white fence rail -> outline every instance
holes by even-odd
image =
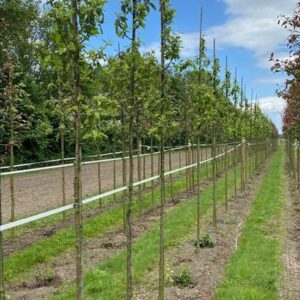
[[[38,220],[44,219],[51,216],[73,209],[74,205],[70,204],[65,206],[64,206],[50,210],[46,212],[41,213],[5,224],[0,226],[0,233],[10,229],[23,225],[31,223]],[[109,196],[119,193],[128,189],[128,186],[124,186],[92,197],[87,198],[82,201],[82,205],[84,205]],[[226,152],[220,154],[214,158],[210,158],[206,160],[199,162],[170,171],[164,173],[164,176],[166,176],[195,167],[199,165],[202,165],[211,161],[219,158],[226,155]],[[149,182],[159,179],[160,175],[158,175],[136,182],[132,185],[135,187],[143,184]],[[231,152],[235,149],[241,145],[240,143],[233,148],[227,151],[227,154]],[[10,174],[17,172],[27,171],[29,170],[21,170],[13,172],[9,173]],[[61,166],[53,166],[48,168],[53,169],[57,167],[63,167]],[[70,163],[69,166],[73,166]]]

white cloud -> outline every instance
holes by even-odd
[[[258,65],[263,68],[269,68],[272,64],[267,62],[271,52],[276,52],[276,50],[281,57],[287,55],[281,51],[285,43],[287,35],[287,31],[277,24],[279,14],[291,15],[295,7],[295,0],[285,0],[283,5],[283,0],[222,0],[228,5],[226,13],[228,14],[228,20],[222,25],[211,27],[207,33],[210,38],[216,37],[218,45],[223,46],[229,46],[240,47],[251,51],[256,57]]]
[[[199,37],[199,33],[176,33],[180,36],[181,40],[181,44],[182,48],[180,53],[181,57],[191,57],[196,55],[198,50]],[[156,57],[160,57],[160,43],[158,42],[153,42],[149,44],[149,45],[141,47],[141,52],[154,51]]]
[[[255,84],[266,85],[280,85],[284,84],[285,79],[284,78],[280,78],[273,76],[274,77],[259,78],[254,81]]]
[[[257,101],[259,101],[259,105],[260,107],[265,113],[270,114],[281,114],[283,111],[285,107],[285,101],[281,98],[274,96],[271,96],[267,97],[261,98]]]
[[[277,24],[278,16],[282,14],[290,16],[295,8],[295,0],[219,0],[227,3],[227,8],[226,13],[228,17],[224,24],[211,27],[205,32],[208,47],[211,47],[213,38],[216,38],[218,49],[223,48],[227,46],[232,47],[240,47],[251,51],[255,56],[258,66],[265,69],[270,69],[273,64],[272,62],[268,62],[270,54],[274,52],[278,58],[287,57],[287,52],[284,52],[287,35],[287,31]],[[179,33],[182,41],[182,46],[181,57],[189,57],[197,55],[199,39],[199,32],[187,32],[185,33]],[[158,42],[153,43],[141,49],[145,51],[154,50],[158,57],[160,46]]]

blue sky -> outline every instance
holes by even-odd
[[[285,103],[276,96],[276,89],[284,84],[282,75],[275,75],[270,70],[271,65],[268,61],[270,53],[274,52],[278,57],[283,58],[287,56],[286,42],[287,32],[276,23],[280,14],[291,15],[296,5],[296,0],[186,0],[171,0],[171,5],[177,10],[173,30],[182,35],[182,57],[194,57],[197,53],[199,34],[199,23],[200,7],[204,9],[204,28],[208,48],[211,49],[213,38],[216,38],[217,48],[217,54],[224,67],[225,57],[228,56],[229,66],[232,71],[237,67],[239,76],[244,78],[249,99],[252,88],[258,96],[261,108],[268,114],[280,131],[281,129],[281,114]],[[119,40],[114,33],[114,22],[116,14],[120,9],[119,0],[108,0],[105,8],[106,12],[103,28],[103,35],[92,41],[91,46],[97,48],[104,40],[113,42],[109,52],[117,52]],[[158,52],[159,48],[159,11],[153,11],[147,19],[147,28],[139,33],[144,44],[143,48],[147,50],[152,49]],[[121,48],[127,44],[121,41]],[[158,0],[154,0],[156,4],[158,7]]]

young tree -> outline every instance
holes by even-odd
[[[103,22],[103,7],[106,1],[100,0],[96,0],[92,2],[86,0],[82,1],[74,0],[70,1],[62,0],[51,0],[49,4],[51,5],[48,15],[52,22],[51,33],[51,38],[56,42],[56,49],[55,54],[57,59],[61,58],[65,59],[66,75],[70,74],[68,82],[71,93],[71,99],[69,108],[72,114],[75,134],[75,150],[74,173],[74,203],[75,221],[76,243],[76,289],[77,299],[83,299],[83,273],[82,269],[83,259],[82,208],[82,190],[81,167],[81,152],[82,134],[81,130],[82,116],[82,111],[85,98],[82,93],[82,85],[89,75],[84,65],[84,59],[86,43],[93,35],[98,35],[101,31],[101,25]]]
[[[170,6],[169,0],[160,0],[160,9],[161,31],[160,53],[161,57],[160,65],[161,69],[160,80],[160,120],[159,125],[160,147],[160,249],[159,272],[159,294],[158,296],[159,300],[164,300],[165,280],[165,276],[164,267],[165,263],[164,248],[164,218],[165,196],[165,177],[164,173],[165,161],[164,155],[165,151],[164,145],[165,141],[165,129],[167,120],[165,117],[166,113],[165,108],[166,96],[165,92],[166,76],[166,71],[171,62],[175,59],[179,58],[179,36],[172,33],[171,25],[172,25],[175,12]]]
[[[132,216],[131,218],[132,210],[133,187],[134,163],[133,165],[134,143],[134,134],[135,106],[137,101],[136,94],[136,75],[138,66],[137,65],[138,50],[140,45],[140,42],[137,37],[137,31],[141,28],[145,28],[145,20],[151,8],[155,8],[151,0],[146,0],[140,1],[136,0],[121,0],[121,12],[117,17],[115,24],[117,34],[122,38],[127,38],[130,42],[130,63],[129,67],[130,69],[129,73],[130,81],[129,91],[128,126],[128,142],[129,164],[129,175],[128,198],[126,217],[127,227],[126,233],[127,237],[127,291],[126,295],[128,300],[133,298],[133,287],[132,264]],[[128,18],[131,18],[131,25],[128,24]],[[130,37],[128,34],[130,30],[131,32]]]

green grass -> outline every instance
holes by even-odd
[[[283,193],[284,175],[284,158],[283,147],[279,147],[279,149],[275,155],[271,165],[264,178],[261,186],[256,196],[252,211],[245,224],[238,249],[231,257],[227,265],[224,278],[222,283],[216,291],[215,296],[215,300],[273,300],[278,299],[278,290],[282,268],[281,260],[282,242],[281,236],[282,232],[281,222],[284,209]]]
[[[74,247],[75,241],[75,235],[73,227],[63,229],[50,237],[39,241],[24,250],[5,259],[5,279],[8,281],[18,281],[22,278],[23,274],[33,269],[39,264],[51,261],[58,255]],[[98,215],[91,219],[87,220],[84,224],[84,237],[89,238],[98,237],[110,229],[116,226],[122,227],[123,221],[123,209],[122,205],[119,205]],[[173,193],[175,194],[184,191],[186,182],[186,181],[184,176],[176,181],[173,178]],[[143,211],[152,207],[152,200],[151,191],[143,196],[142,200],[143,204]],[[140,207],[135,200],[133,203],[133,214],[136,215],[140,212]],[[160,191],[159,187],[154,190],[154,202],[158,204]],[[170,196],[170,186],[167,186],[165,195]],[[205,169],[203,168],[201,172],[201,177],[205,177]]]
[[[100,299],[111,300],[122,299],[124,296],[126,281],[125,282],[126,251],[122,250],[106,262],[97,266],[85,274],[84,281],[85,285],[84,290],[85,299]],[[166,214],[165,219],[165,248],[167,249],[179,243],[195,228],[196,216],[196,197],[187,201],[181,203]],[[146,272],[158,267],[159,253],[159,224],[156,223],[133,244],[133,261],[134,279],[135,283],[139,283]],[[205,214],[212,205],[212,186],[208,186],[201,194],[201,214]],[[54,296],[54,300],[71,299],[75,299],[75,290],[74,285],[66,285],[59,294]],[[217,190],[219,202],[223,202],[224,192],[224,177],[218,180],[218,190]],[[234,176],[232,170],[228,177],[229,195],[233,195],[233,188]]]

